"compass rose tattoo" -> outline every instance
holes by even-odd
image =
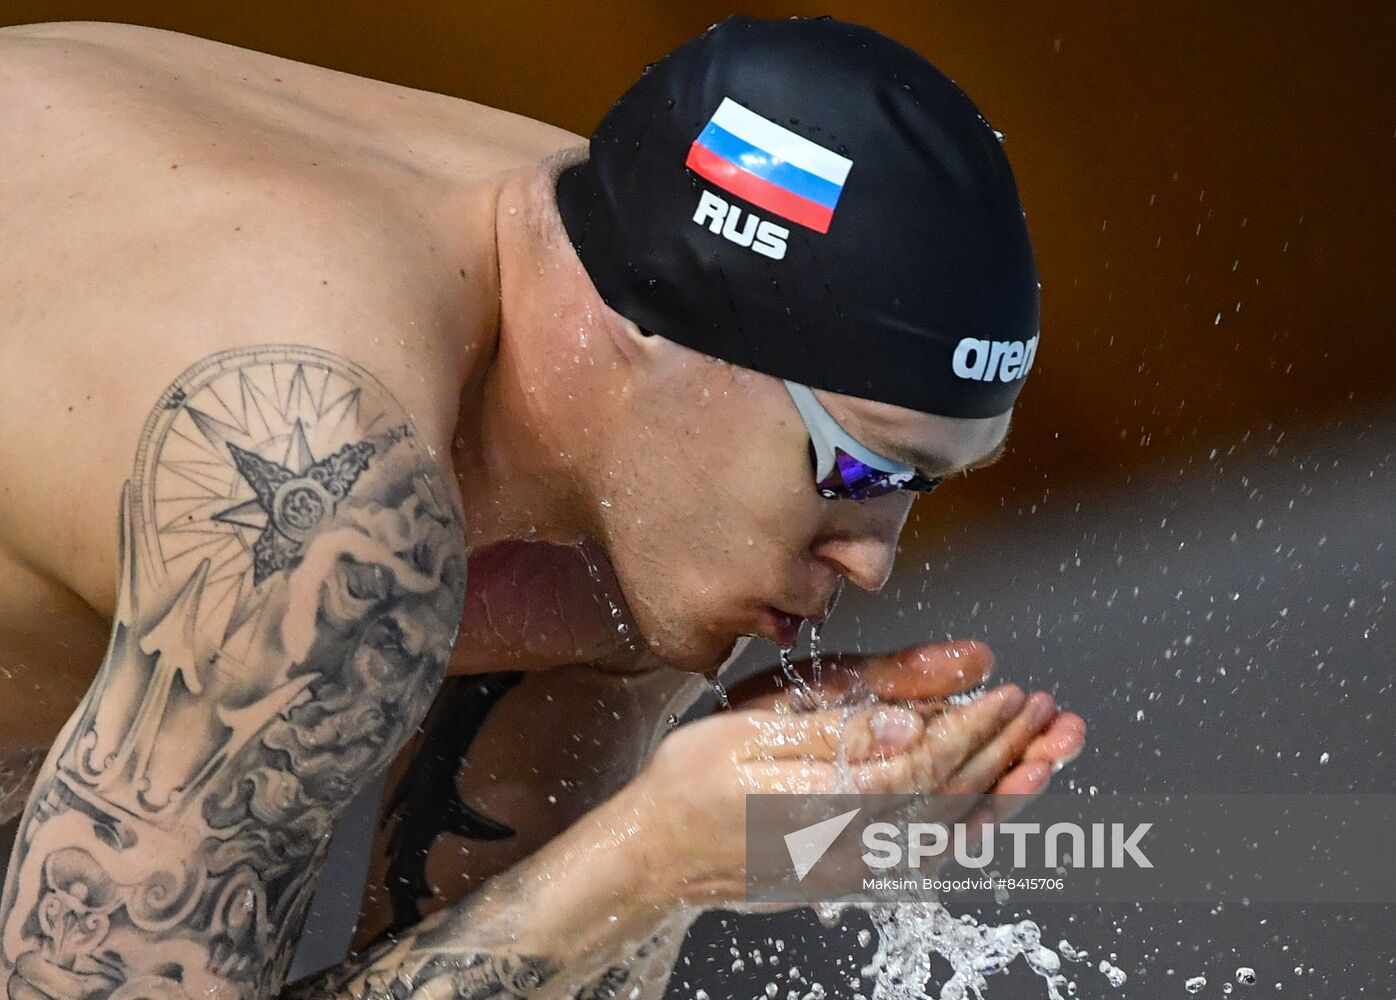
[[[298,469],[293,469],[264,458],[231,442],[227,444],[239,473],[256,494],[256,500],[214,515],[215,520],[231,523],[254,524],[249,518],[254,506],[265,518],[265,524],[254,545],[254,585],[259,584],[270,574],[283,569],[300,552],[303,541],[318,524],[333,512],[335,504],[346,496],[355,479],[367,467],[375,445],[364,441],[345,445],[323,460],[313,461],[302,434],[298,434]]]

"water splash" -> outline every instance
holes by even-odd
[[[1020,956],[1031,971],[1042,979],[1048,1000],[1065,1000],[1066,993],[1074,993],[1075,987],[1061,972],[1060,955],[1042,943],[1040,928],[1032,919],[998,925],[980,923],[968,914],[956,917],[940,903],[931,901],[871,905],[866,908],[880,939],[877,950],[862,974],[874,980],[871,1000],[985,1000],[988,977],[1005,971]],[[952,973],[935,995],[925,992],[932,975],[932,959],[938,955],[950,965]]]
[[[1102,959],[1099,964],[1098,969],[1106,978],[1110,985],[1118,988],[1124,984],[1127,978],[1126,974],[1123,970],[1112,964],[1107,959]]]

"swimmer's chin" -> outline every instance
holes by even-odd
[[[677,645],[660,641],[650,643],[650,655],[662,665],[687,673],[704,676],[710,679],[716,677],[721,668],[736,655],[740,654],[754,637],[748,634],[721,637],[713,636],[709,642]]]

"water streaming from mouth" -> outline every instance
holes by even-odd
[[[799,697],[801,709],[807,711],[815,710],[821,707],[822,699],[796,668],[793,661],[794,645],[779,648],[779,659],[782,675]]]
[[[821,648],[821,630],[824,623],[833,612],[842,594],[845,579],[840,576],[824,610],[824,618],[820,621],[813,622],[811,628],[811,664],[814,689],[822,689],[822,672],[823,666]]]

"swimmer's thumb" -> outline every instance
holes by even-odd
[[[892,753],[904,751],[918,740],[922,731],[921,721],[917,714],[908,709],[896,706],[881,706],[874,710],[869,719],[869,726],[874,745],[874,750],[886,753]]]

